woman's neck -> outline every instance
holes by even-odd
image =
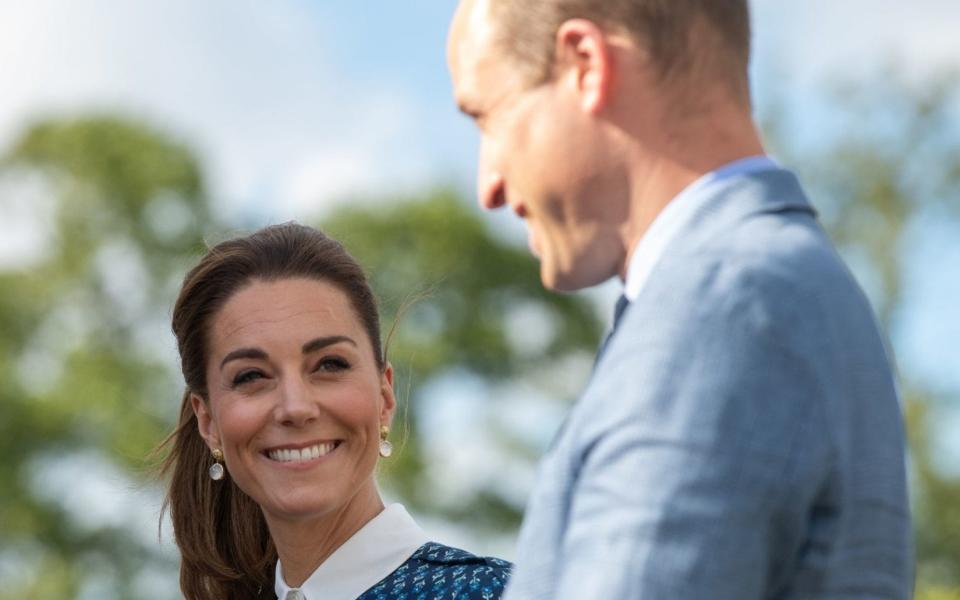
[[[288,519],[265,513],[265,518],[282,566],[282,576],[289,586],[298,587],[341,546],[366,524],[383,511],[384,505],[374,485],[363,489],[346,504],[334,511],[309,519]]]

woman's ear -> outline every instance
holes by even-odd
[[[222,448],[218,433],[213,425],[213,420],[212,413],[208,404],[201,396],[195,393],[191,393],[190,398],[192,407],[197,419],[199,433],[211,450]]]
[[[394,372],[391,364],[388,361],[381,376],[381,399],[382,401],[380,413],[380,424],[390,426],[396,409],[396,401],[394,391]]]

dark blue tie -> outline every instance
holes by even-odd
[[[618,325],[624,313],[631,302],[622,294],[615,305],[613,322],[610,330],[605,337],[600,346],[595,359],[593,367],[595,369],[607,345],[615,332]],[[549,447],[550,450],[556,445],[566,427],[570,417],[569,413],[564,420]]]
[[[620,321],[627,307],[629,306],[630,302],[625,295],[621,295],[617,301],[615,306],[613,322],[610,330],[605,337],[598,350],[594,365],[599,361],[617,328]]]

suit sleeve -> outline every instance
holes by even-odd
[[[756,279],[736,274],[730,282],[721,272],[706,293],[685,295],[697,302],[671,304],[672,318],[642,304],[629,310],[578,409],[589,411],[577,445],[583,449],[563,547],[559,598],[572,600],[587,598],[752,600],[771,592],[803,541],[806,512],[827,469],[829,445],[819,402],[819,376],[812,356],[817,350],[809,314],[800,299],[758,288]]]

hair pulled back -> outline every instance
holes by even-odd
[[[277,555],[259,506],[228,478],[213,482],[207,472],[212,460],[210,451],[200,434],[189,396],[194,393],[209,402],[206,374],[209,348],[209,335],[213,319],[235,293],[254,282],[298,278],[325,281],[344,292],[368,336],[381,372],[385,366],[380,337],[380,325],[376,299],[361,267],[339,242],[314,229],[293,222],[264,228],[250,235],[228,240],[213,247],[185,277],[173,313],[172,326],[177,342],[186,386],[177,427],[160,447],[169,449],[160,469],[171,478],[163,509],[170,511],[176,541],[181,553],[180,587],[187,600],[211,600],[257,598],[263,593],[272,598],[273,574]]]

